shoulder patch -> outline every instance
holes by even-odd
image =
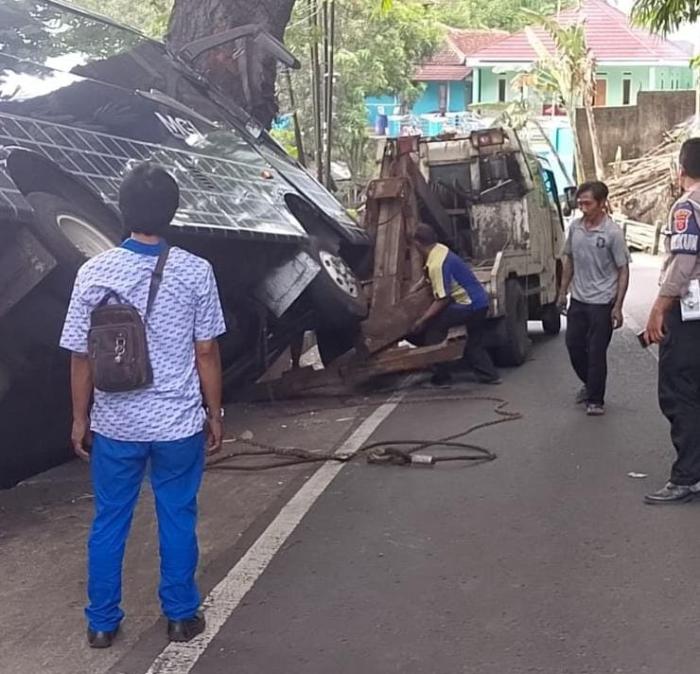
[[[671,215],[671,223],[672,232],[670,246],[670,252],[676,254],[698,254],[700,251],[700,225],[698,222],[698,218],[692,204],[686,201],[682,201],[675,206]]]
[[[689,223],[693,213],[691,209],[684,207],[677,207],[673,214],[673,231],[680,234],[685,232],[688,228]]]

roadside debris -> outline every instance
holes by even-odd
[[[636,479],[643,479],[648,477],[648,474],[635,472],[630,472],[626,474],[628,477]]]
[[[614,176],[607,181],[610,189],[610,201],[615,211],[623,214],[626,218],[653,225],[660,221],[665,222],[668,211],[678,196],[677,162],[680,145],[690,134],[693,122],[692,118],[675,127],[667,133],[661,143],[641,157],[614,163]]]

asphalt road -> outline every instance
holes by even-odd
[[[700,543],[697,532],[700,503],[664,508],[644,506],[642,496],[665,481],[672,454],[666,423],[656,409],[654,351],[640,349],[633,332],[643,325],[655,288],[658,260],[637,257],[627,309],[629,326],[616,334],[611,348],[608,415],[588,419],[572,400],[578,386],[568,364],[563,334],[556,339],[533,334],[532,360],[520,369],[505,372],[502,387],[485,387],[461,382],[447,394],[500,396],[524,419],[480,430],[469,439],[497,452],[497,461],[480,465],[444,464],[432,469],[370,466],[358,458],[327,480],[303,509],[293,504],[329,467],[282,469],[264,473],[208,474],[202,497],[202,587],[207,593],[244,565],[221,603],[212,602],[207,610],[210,626],[218,615],[223,626],[213,638],[191,646],[192,667],[177,656],[153,661],[166,645],[154,593],[158,565],[149,503],[137,515],[125,572],[128,621],[115,646],[106,654],[85,649],[80,613],[84,579],[83,540],[90,513],[85,468],[73,463],[6,493],[0,503],[3,566],[8,582],[0,585],[1,611],[0,672],[146,674],[390,674],[698,674],[698,605],[694,590]],[[372,412],[360,400],[344,409],[290,416],[282,408],[242,408],[229,418],[231,436],[250,428],[259,440],[331,448],[349,442],[362,428],[354,417]],[[447,392],[413,388],[371,436],[381,441],[443,437],[495,416],[490,401],[414,401]],[[292,532],[261,548],[256,547],[281,517]]]
[[[538,338],[530,364],[507,374],[506,383],[497,389],[465,386],[464,391],[496,393],[525,415],[523,420],[480,431],[477,438],[499,454],[496,462],[472,467],[449,464],[433,469],[375,467],[357,461],[342,471],[313,507],[193,668],[194,673],[337,674],[448,674],[603,673],[698,674],[698,605],[694,591],[700,542],[696,532],[700,505],[659,509],[643,505],[642,495],[665,480],[670,455],[666,424],[657,412],[654,390],[656,360],[639,348],[631,329],[617,334],[612,348],[608,416],[590,419],[571,401],[577,387],[567,363],[563,339]],[[425,438],[446,435],[493,416],[488,403],[445,402],[423,407],[401,405],[374,434],[377,439]],[[649,475],[645,480],[628,476],[631,472]]]

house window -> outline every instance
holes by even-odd
[[[499,78],[498,83],[498,102],[506,102],[506,89],[507,83],[505,78]]]
[[[439,112],[444,113],[448,110],[448,84],[440,84],[438,93],[439,99]]]
[[[622,105],[630,105],[631,101],[631,88],[632,82],[631,77],[631,73],[624,73],[622,83]]]
[[[473,76],[469,75],[465,82],[465,102],[466,106],[471,105],[474,101],[474,97]]]

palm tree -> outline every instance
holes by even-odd
[[[577,170],[580,180],[585,177],[580,139],[576,122],[576,111],[578,103],[583,103],[592,149],[596,177],[601,180],[605,178],[605,169],[596,128],[593,110],[593,101],[595,90],[595,59],[587,44],[585,32],[585,22],[579,22],[563,27],[554,19],[529,10],[523,10],[545,28],[554,42],[556,52],[552,55],[530,27],[525,30],[530,42],[538,57],[530,72],[533,87],[542,94],[555,96],[564,102],[574,138]]]
[[[700,19],[700,4],[696,2],[690,2],[675,0],[636,0],[632,9],[632,18],[634,22],[651,30],[665,35],[676,30],[684,23],[694,23]]]

